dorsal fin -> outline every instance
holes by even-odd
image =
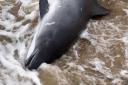
[[[40,16],[41,18],[42,19],[47,12],[48,11],[49,3],[48,5],[48,0],[40,0],[39,3]]]
[[[109,14],[108,10],[98,4],[96,4],[93,8],[91,15],[92,13],[91,17],[92,15],[92,19],[96,19],[94,18],[105,16]]]

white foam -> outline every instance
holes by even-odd
[[[124,78],[128,79],[128,70],[121,70],[120,73],[120,75]]]
[[[0,80],[0,85],[33,85],[35,82],[35,85],[42,85],[39,78],[38,77],[38,73],[35,71],[27,71],[24,69],[24,65],[22,64],[24,61],[25,56],[27,49],[25,40],[27,40],[27,38],[24,38],[24,35],[30,32],[27,32],[30,26],[30,23],[27,24],[23,26],[22,23],[27,20],[25,19],[29,19],[33,20],[36,16],[36,10],[35,12],[33,8],[33,10],[30,14],[26,15],[24,13],[25,13],[22,8],[19,12],[21,11],[24,12],[23,15],[22,13],[18,13],[20,14],[23,16],[25,15],[26,17],[26,18],[18,22],[16,22],[16,17],[10,13],[9,14],[9,10],[13,7],[13,5],[9,6],[3,6],[0,15],[0,25],[4,26],[5,28],[4,30],[0,30],[0,36],[4,36],[12,40],[13,41],[9,43],[5,41],[0,42],[0,63],[1,71],[0,69],[1,74],[0,74],[2,78]],[[23,4],[24,5],[29,2],[31,1],[29,0],[21,0]],[[16,27],[15,32],[12,31],[14,31],[13,27]],[[17,50],[17,54],[15,51]],[[16,53],[16,55],[14,54]]]
[[[25,18],[29,20],[32,20],[38,15],[36,11],[32,11],[31,13],[26,15]]]
[[[126,14],[128,17],[128,9],[123,9],[123,10]]]
[[[102,67],[106,64],[105,63],[97,58],[96,58],[91,61],[89,62],[94,66],[95,66],[96,71],[97,70],[100,70],[104,68]]]
[[[128,59],[128,34],[126,33],[124,33],[124,36],[122,38],[122,42],[124,43],[125,47],[125,58]]]
[[[18,15],[24,17],[26,14],[20,6],[20,9],[18,11]]]
[[[20,0],[23,6],[25,6],[29,5],[32,1],[33,0]]]
[[[121,85],[121,84],[123,81],[119,78],[115,78],[112,82],[113,85],[119,85],[117,84]]]

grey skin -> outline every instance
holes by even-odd
[[[42,19],[41,22],[44,24],[41,24],[41,28],[38,29],[39,31],[38,35],[35,40],[36,41],[34,50],[27,60],[26,58],[25,65],[29,70],[36,69],[42,64],[40,63],[51,63],[62,56],[74,43],[78,38],[82,31],[86,29],[85,28],[87,24],[90,19],[98,16],[104,16],[108,14],[108,11],[99,5],[96,0],[58,0],[61,5],[61,7],[57,7],[53,8],[56,9],[52,15],[52,16],[46,16],[49,17],[51,18],[44,18],[47,17],[43,15],[46,15],[51,11],[48,6],[49,6],[48,1],[46,0],[40,0],[40,15]],[[54,21],[55,23],[51,25],[44,25],[46,24]]]
[[[48,10],[49,5],[47,0],[39,0],[39,4],[40,16],[41,20],[47,12]]]

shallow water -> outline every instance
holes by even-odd
[[[0,74],[0,85],[128,85],[128,0],[100,0],[102,5],[110,10],[110,14],[106,17],[102,18],[102,20],[91,20],[88,25],[88,27],[83,33],[80,37],[81,37],[77,42],[63,57],[52,64],[48,65],[43,63],[37,71],[31,71],[25,70],[24,65],[24,60],[26,56],[29,47],[32,39],[34,35],[35,31],[38,27],[36,27],[38,22],[39,16],[38,5],[38,1],[34,0],[31,2],[28,1],[29,6],[23,2],[25,0],[21,0],[23,4],[20,3],[19,0],[15,1],[16,0],[0,0],[0,69],[1,67]]]

